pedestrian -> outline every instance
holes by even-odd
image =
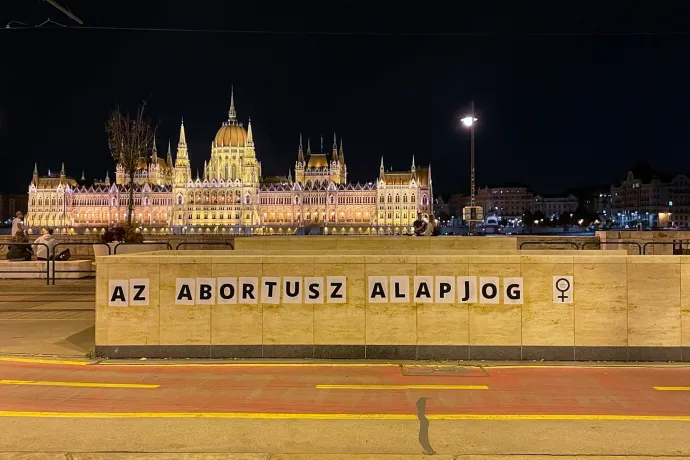
[[[17,211],[15,217],[12,222],[12,231],[11,233],[14,237],[18,231],[22,231],[23,232],[25,230],[23,222],[24,215],[21,211]]]

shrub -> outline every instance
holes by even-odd
[[[104,243],[118,242],[133,243],[143,243],[143,237],[141,233],[137,232],[136,228],[132,226],[115,226],[107,229],[99,238],[99,242]]]

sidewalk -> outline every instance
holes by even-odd
[[[650,458],[645,456],[589,456],[569,455],[565,456],[543,455],[436,455],[429,456],[421,455],[361,454],[294,454],[248,453],[85,453],[81,452],[49,453],[0,453],[0,460],[424,460],[546,460],[571,460],[575,459],[592,460],[644,460]],[[671,457],[663,456],[664,460],[679,460],[688,458],[678,456]]]
[[[36,285],[37,280],[0,280],[0,354],[84,358],[88,350],[94,346],[95,293],[91,291],[93,283],[86,283],[82,280],[70,280],[61,286]]]

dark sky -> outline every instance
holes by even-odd
[[[57,0],[84,21],[84,29],[42,0],[3,0],[0,26],[12,20],[35,26],[48,18],[73,28],[0,29],[0,153],[2,160],[2,192],[26,191],[35,161],[43,174],[65,162],[69,174],[78,177],[84,168],[88,180],[113,170],[103,127],[109,111],[118,105],[132,109],[144,98],[150,103],[150,119],[158,125],[159,152],[171,135],[176,145],[180,119],[183,115],[194,169],[202,167],[217,129],[227,117],[230,87],[234,83],[238,115],[244,123],[251,115],[258,155],[265,174],[285,174],[294,164],[300,131],[317,145],[321,132],[330,146],[333,129],[342,137],[351,180],[375,179],[382,153],[388,166],[400,169],[409,167],[413,153],[419,165],[431,163],[436,192],[466,192],[469,186],[469,136],[457,123],[474,98],[480,120],[476,135],[478,185],[523,182],[540,192],[556,192],[572,186],[608,183],[643,158],[660,170],[690,171],[690,2],[579,1],[375,2],[335,1],[307,2],[124,0]],[[129,30],[125,28],[206,29],[202,31]]]

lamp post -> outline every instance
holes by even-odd
[[[471,150],[470,154],[471,168],[471,180],[470,201],[470,205],[473,210],[476,205],[475,200],[475,159],[474,136],[474,126],[478,120],[474,115],[474,101],[472,101],[470,114],[461,119],[462,124],[470,129],[471,141]],[[470,235],[474,233],[474,220],[469,220],[469,233]]]

